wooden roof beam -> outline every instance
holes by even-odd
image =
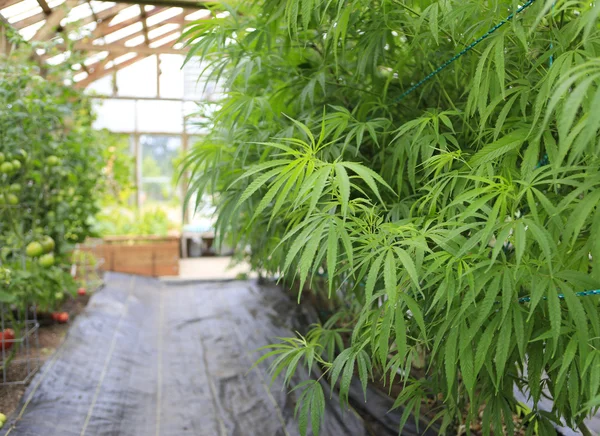
[[[80,81],[75,83],[76,88],[84,88],[93,82],[102,78],[106,76],[114,73],[124,68],[140,61],[150,56],[150,54],[140,54],[138,53],[135,57],[106,69],[102,68],[96,71],[84,79]]]
[[[179,24],[181,23],[179,16],[175,16],[148,27],[147,28],[148,32],[159,28],[165,25],[174,23]],[[130,40],[144,34],[144,29],[118,39],[117,41],[125,40],[126,41]],[[102,37],[106,37],[115,32],[111,31],[104,34],[104,35],[92,38],[88,38],[85,42],[92,42],[95,40],[102,39]],[[115,31],[122,30],[120,29],[116,29]],[[149,39],[150,43],[153,39]]]
[[[83,51],[96,52],[108,51],[110,53],[122,55],[123,54],[134,52],[145,55],[162,54],[180,54],[185,53],[186,50],[182,49],[176,49],[169,47],[159,47],[153,48],[141,45],[130,47],[118,44],[112,44],[96,45],[89,43],[78,42],[74,44],[74,49]],[[161,38],[158,36],[157,40]]]
[[[154,48],[145,45],[127,46],[123,44],[116,43],[104,44],[94,44],[90,39],[83,39],[73,44],[72,49],[76,51],[91,52],[100,52],[107,51],[112,54],[121,55],[131,52],[137,52],[141,50],[148,54],[181,54],[187,50],[175,49],[167,45]],[[175,33],[183,31],[183,27],[180,26],[148,40],[150,44]],[[167,24],[175,23],[179,24],[178,17],[174,17],[149,27],[149,31],[153,30]],[[141,31],[123,38],[125,40],[130,40],[142,35]],[[96,39],[102,40],[102,37]]]
[[[87,65],[87,67],[88,77],[94,73],[98,73],[104,70],[105,65],[110,61],[115,59],[116,56],[109,53],[105,58],[96,62]]]
[[[117,31],[139,22],[139,16],[134,17],[123,21],[123,22],[110,26],[110,22],[116,17],[116,13],[115,16],[110,17],[109,19],[103,20],[91,34],[90,39],[96,39],[109,34]],[[146,17],[150,17],[164,11],[165,9],[156,7],[153,11],[146,12]]]
[[[20,30],[33,24],[35,24],[46,19],[46,14],[42,12],[11,24],[15,29]],[[101,12],[97,14],[98,19],[104,19],[112,14],[116,15],[120,11],[130,6],[123,3],[112,7]],[[95,19],[92,14],[88,16],[69,24],[72,26],[80,27],[87,24],[91,23],[95,21]],[[62,6],[62,5],[54,9],[56,10]]]
[[[141,13],[140,12],[140,17],[142,20],[143,30],[145,42],[148,47],[150,43],[150,41],[148,35],[147,15],[144,6],[139,5],[140,9]]]
[[[150,44],[152,44],[170,36],[177,33],[181,33],[183,29],[179,28],[176,28],[151,40],[150,39]],[[173,45],[178,41],[174,40],[172,45],[168,43],[168,42],[155,48],[167,47],[171,47]]]
[[[118,3],[122,3],[144,5],[162,6],[169,7],[175,7],[190,8],[195,10],[202,9],[207,9],[208,6],[217,5],[217,3],[213,0],[98,0],[101,1],[109,1]]]
[[[52,10],[47,3],[46,0],[37,0],[38,4],[39,4],[43,11],[46,15],[50,15],[52,12]]]
[[[37,23],[46,19],[47,15],[43,12],[42,12],[35,15],[29,17],[22,20],[17,21],[11,24],[15,29],[20,30],[24,28]]]
[[[98,27],[99,26],[111,21],[115,17],[122,11],[131,6],[124,4],[118,4],[110,8],[99,12],[98,12],[95,18],[93,15],[83,18],[72,23],[69,24],[80,27],[91,23],[95,21],[99,20],[102,22],[98,23]]]
[[[3,9],[18,3],[22,1],[23,0],[0,0],[0,9]]]
[[[63,5],[51,12],[43,26],[39,29],[33,37],[32,40],[37,41],[44,41],[53,37],[59,29],[61,20],[66,17],[70,10],[74,7],[78,5],[79,1],[77,0],[67,0]]]

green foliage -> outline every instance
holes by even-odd
[[[95,200],[102,184],[102,157],[92,125],[91,103],[80,92],[64,84],[60,71],[41,71],[38,65],[31,60],[31,47],[25,45],[11,53],[10,57],[2,57],[0,64],[0,162],[0,217],[0,262],[4,278],[0,292],[0,300],[23,310],[33,303],[43,310],[48,310],[57,304],[64,291],[75,291],[76,285],[70,274],[70,255],[75,243],[83,241],[91,232],[91,218],[98,210]],[[31,243],[40,248],[46,243],[42,253],[27,256],[26,247]]]
[[[169,218],[166,212],[160,208],[152,208],[139,211],[135,208],[121,205],[106,205],[101,212],[96,215],[94,229],[99,235],[104,236],[141,235],[142,236],[149,235],[166,236],[170,230],[174,229],[175,225]]]
[[[112,133],[106,130],[102,130],[97,132],[98,137],[97,141],[101,144],[102,153],[102,157],[105,164],[104,170],[105,182],[105,187],[101,201],[102,206],[117,205],[115,204],[124,205],[130,202],[135,191],[134,177],[135,171],[135,159],[130,150],[130,136],[121,134]]]
[[[474,422],[483,404],[482,427],[487,434],[513,433],[513,415],[522,410],[513,396],[514,385],[528,389],[535,404],[543,394],[551,396],[555,406],[550,414],[535,407],[521,419],[530,434],[561,418],[574,428],[599,407],[600,355],[600,321],[597,297],[576,298],[575,292],[600,287],[600,171],[598,132],[600,125],[600,53],[599,4],[581,1],[540,0],[398,104],[389,103],[517,8],[515,1],[355,0],[264,0],[231,8],[229,15],[192,24],[185,34],[192,56],[202,56],[212,80],[221,80],[228,92],[213,116],[209,135],[190,152],[184,167],[192,172],[191,190],[213,194],[218,207],[218,233],[232,235],[241,246],[250,246],[252,267],[299,283],[299,299],[309,288],[316,293],[321,275],[325,276],[335,315],[303,337],[288,339],[270,349],[274,373],[293,374],[297,365],[319,368],[340,390],[340,399],[345,402],[352,377],[404,386],[395,404],[419,415],[427,401],[443,433]],[[301,431],[306,432],[309,414],[316,413],[313,424],[320,422],[322,411],[317,383],[306,382],[298,412]],[[331,340],[341,327],[351,330]]]

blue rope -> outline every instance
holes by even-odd
[[[391,102],[391,104],[397,104],[410,94],[420,87],[446,68],[455,61],[467,53],[480,43],[491,35],[504,25],[512,20],[517,15],[533,4],[536,0],[529,0],[506,18],[497,24],[461,51],[446,61],[427,76],[412,86],[402,94]]]
[[[582,297],[596,295],[600,295],[600,290],[588,290],[590,291],[585,291],[574,293],[578,297]],[[519,303],[527,303],[531,301],[531,297],[528,296],[526,297],[519,298]],[[560,299],[565,299],[564,294],[559,294],[556,296]],[[548,297],[542,297],[545,301]]]

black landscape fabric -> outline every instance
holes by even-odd
[[[210,436],[299,435],[293,413],[299,392],[283,388],[280,378],[271,385],[267,361],[250,371],[252,364],[260,356],[255,350],[302,327],[311,316],[308,308],[296,304],[276,285],[261,285],[251,281],[197,283],[163,283],[158,280],[119,274],[108,274],[105,287],[94,295],[84,313],[75,320],[63,345],[45,364],[29,386],[17,410],[0,433],[12,436],[93,436],[155,436],[203,435]],[[327,436],[396,435],[401,411],[388,412],[393,401],[377,391],[368,391],[369,402],[365,405],[361,389],[352,388],[353,404],[364,404],[356,409],[341,410],[335,394],[327,400],[327,410],[321,434]],[[424,432],[424,424],[417,430],[410,420],[402,434],[409,435],[436,434]],[[295,376],[296,384],[306,378],[306,372],[300,369]]]

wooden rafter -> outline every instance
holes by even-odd
[[[42,41],[47,40],[54,36],[57,30],[60,26],[61,20],[66,17],[69,11],[79,3],[78,0],[67,0],[65,4],[51,12],[48,16],[44,24],[36,33],[32,39],[38,41]]]
[[[102,77],[104,73],[106,64],[110,61],[114,60],[116,56],[114,55],[108,54],[105,58],[101,60],[88,65],[87,66],[87,70],[88,76],[85,80],[89,79],[92,81],[96,80]]]
[[[40,12],[11,24],[15,29],[20,30],[35,24],[41,25],[33,37],[33,40],[48,40],[64,30],[60,23],[68,16],[71,9],[78,5],[87,1],[90,5],[91,15],[69,23],[68,28],[80,28],[92,23],[97,23],[91,34],[83,39],[69,44],[68,49],[90,55],[100,52],[108,52],[105,58],[100,60],[81,64],[81,70],[88,76],[75,85],[82,88],[93,82],[153,55],[157,55],[157,69],[160,70],[160,54],[185,54],[187,49],[176,48],[177,39],[166,41],[160,46],[152,47],[170,37],[183,31],[186,16],[215,3],[211,0],[98,0],[118,3],[96,13],[89,0],[68,0],[58,7],[50,7],[47,0],[35,0],[41,8]],[[119,13],[132,5],[138,5],[140,9],[137,15],[114,25],[110,25]],[[150,26],[147,19],[175,7],[184,9],[174,16],[170,16]],[[119,39],[115,42],[105,43],[110,35],[134,25],[138,26],[141,21],[142,29],[131,28],[132,34],[122,37],[113,35]],[[108,63],[128,53],[135,53],[132,58],[106,68]],[[0,10],[19,3],[24,0],[0,0]],[[177,24],[177,28],[165,29],[163,34],[152,37],[153,31],[167,25],[174,27],[172,23]],[[140,40],[142,35],[144,43],[134,46],[127,46],[128,42],[136,38]],[[156,6],[147,11],[144,5]],[[41,64],[45,65],[44,60],[40,57]],[[67,43],[63,47],[67,51]],[[156,77],[161,77],[158,71]]]
[[[91,15],[94,21],[97,23],[101,20],[100,19],[96,13],[91,2],[91,0],[87,0],[87,3],[91,13]]]
[[[175,23],[180,24],[179,16],[175,16],[165,20],[148,27],[147,28],[148,32],[160,28],[165,25]],[[114,33],[111,26],[108,28],[112,31],[102,34],[104,35],[95,36],[94,34],[89,38],[82,40],[82,42],[87,43],[92,43],[96,40],[100,40],[104,37]],[[144,34],[144,29],[123,37],[118,40],[119,41],[123,40],[128,41]],[[163,36],[163,34],[153,39],[148,38],[150,43],[154,40]],[[116,44],[121,45],[123,44],[117,43],[113,43]],[[123,45],[123,47],[129,47]],[[117,29],[116,31],[121,29]]]
[[[52,9],[51,9],[46,1],[47,0],[37,0],[38,4],[39,4],[43,11],[46,15],[50,15],[52,13]]]
[[[121,55],[126,53],[135,52],[146,55],[161,54],[181,54],[186,52],[181,49],[176,49],[169,47],[159,47],[153,48],[141,45],[130,47],[118,44],[110,44],[98,45],[82,42],[74,43],[74,49],[83,51],[96,52],[108,51],[112,53]]]
[[[95,72],[103,70],[106,64],[110,61],[115,59],[115,55],[113,55],[109,53],[105,58],[96,62],[87,65],[89,72],[88,74],[91,74]]]
[[[22,1],[23,0],[0,0],[0,9],[3,9],[18,3]]]
[[[142,20],[143,30],[144,37],[146,46],[149,46],[150,42],[148,34],[147,15],[144,6],[141,5],[139,6],[141,11],[140,16]]]
[[[102,25],[110,21],[117,15],[122,11],[131,6],[124,4],[119,4],[107,9],[100,12],[96,13],[96,18],[92,15],[86,17],[76,21],[69,25],[80,27],[91,23],[100,19],[100,23],[97,25]]]
[[[40,22],[41,21],[45,20],[47,16],[44,12],[42,12],[32,16],[16,22],[11,24],[12,26],[18,30],[22,29],[29,26]]]
[[[76,83],[75,86],[79,88],[84,88],[93,82],[102,78],[106,76],[114,73],[124,68],[140,61],[150,56],[149,54],[140,54],[138,53],[135,57],[106,69],[102,69],[95,72],[84,79]]]
[[[150,41],[150,44],[157,42],[172,35],[177,33],[181,33],[182,29],[181,28],[177,28],[175,29],[174,29],[161,35]],[[164,45],[160,45],[162,46],[155,47],[158,48],[168,46]]]
[[[108,19],[103,20],[91,34],[90,39],[95,39],[115,32],[125,28],[138,22],[139,22],[139,17],[137,16],[131,18],[123,21],[120,23],[111,26],[110,23],[116,16],[116,14]],[[164,11],[164,8],[155,8],[155,9],[146,13],[146,17],[150,17]]]
[[[42,12],[22,20],[12,23],[12,26],[18,30],[20,30],[31,25],[38,23],[46,18],[46,14]],[[97,14],[98,19],[103,19],[111,14],[115,14],[130,6],[123,3],[112,7],[101,12]],[[81,19],[71,24],[80,27],[95,21],[95,18],[90,14],[89,16]],[[54,8],[55,11],[57,8]],[[60,8],[61,6],[57,7]]]
[[[171,7],[178,7],[196,9],[194,10],[203,9],[207,9],[209,5],[214,5],[217,3],[215,1],[197,0],[98,0],[101,1],[109,1],[118,3],[122,3],[144,5],[149,5]]]

